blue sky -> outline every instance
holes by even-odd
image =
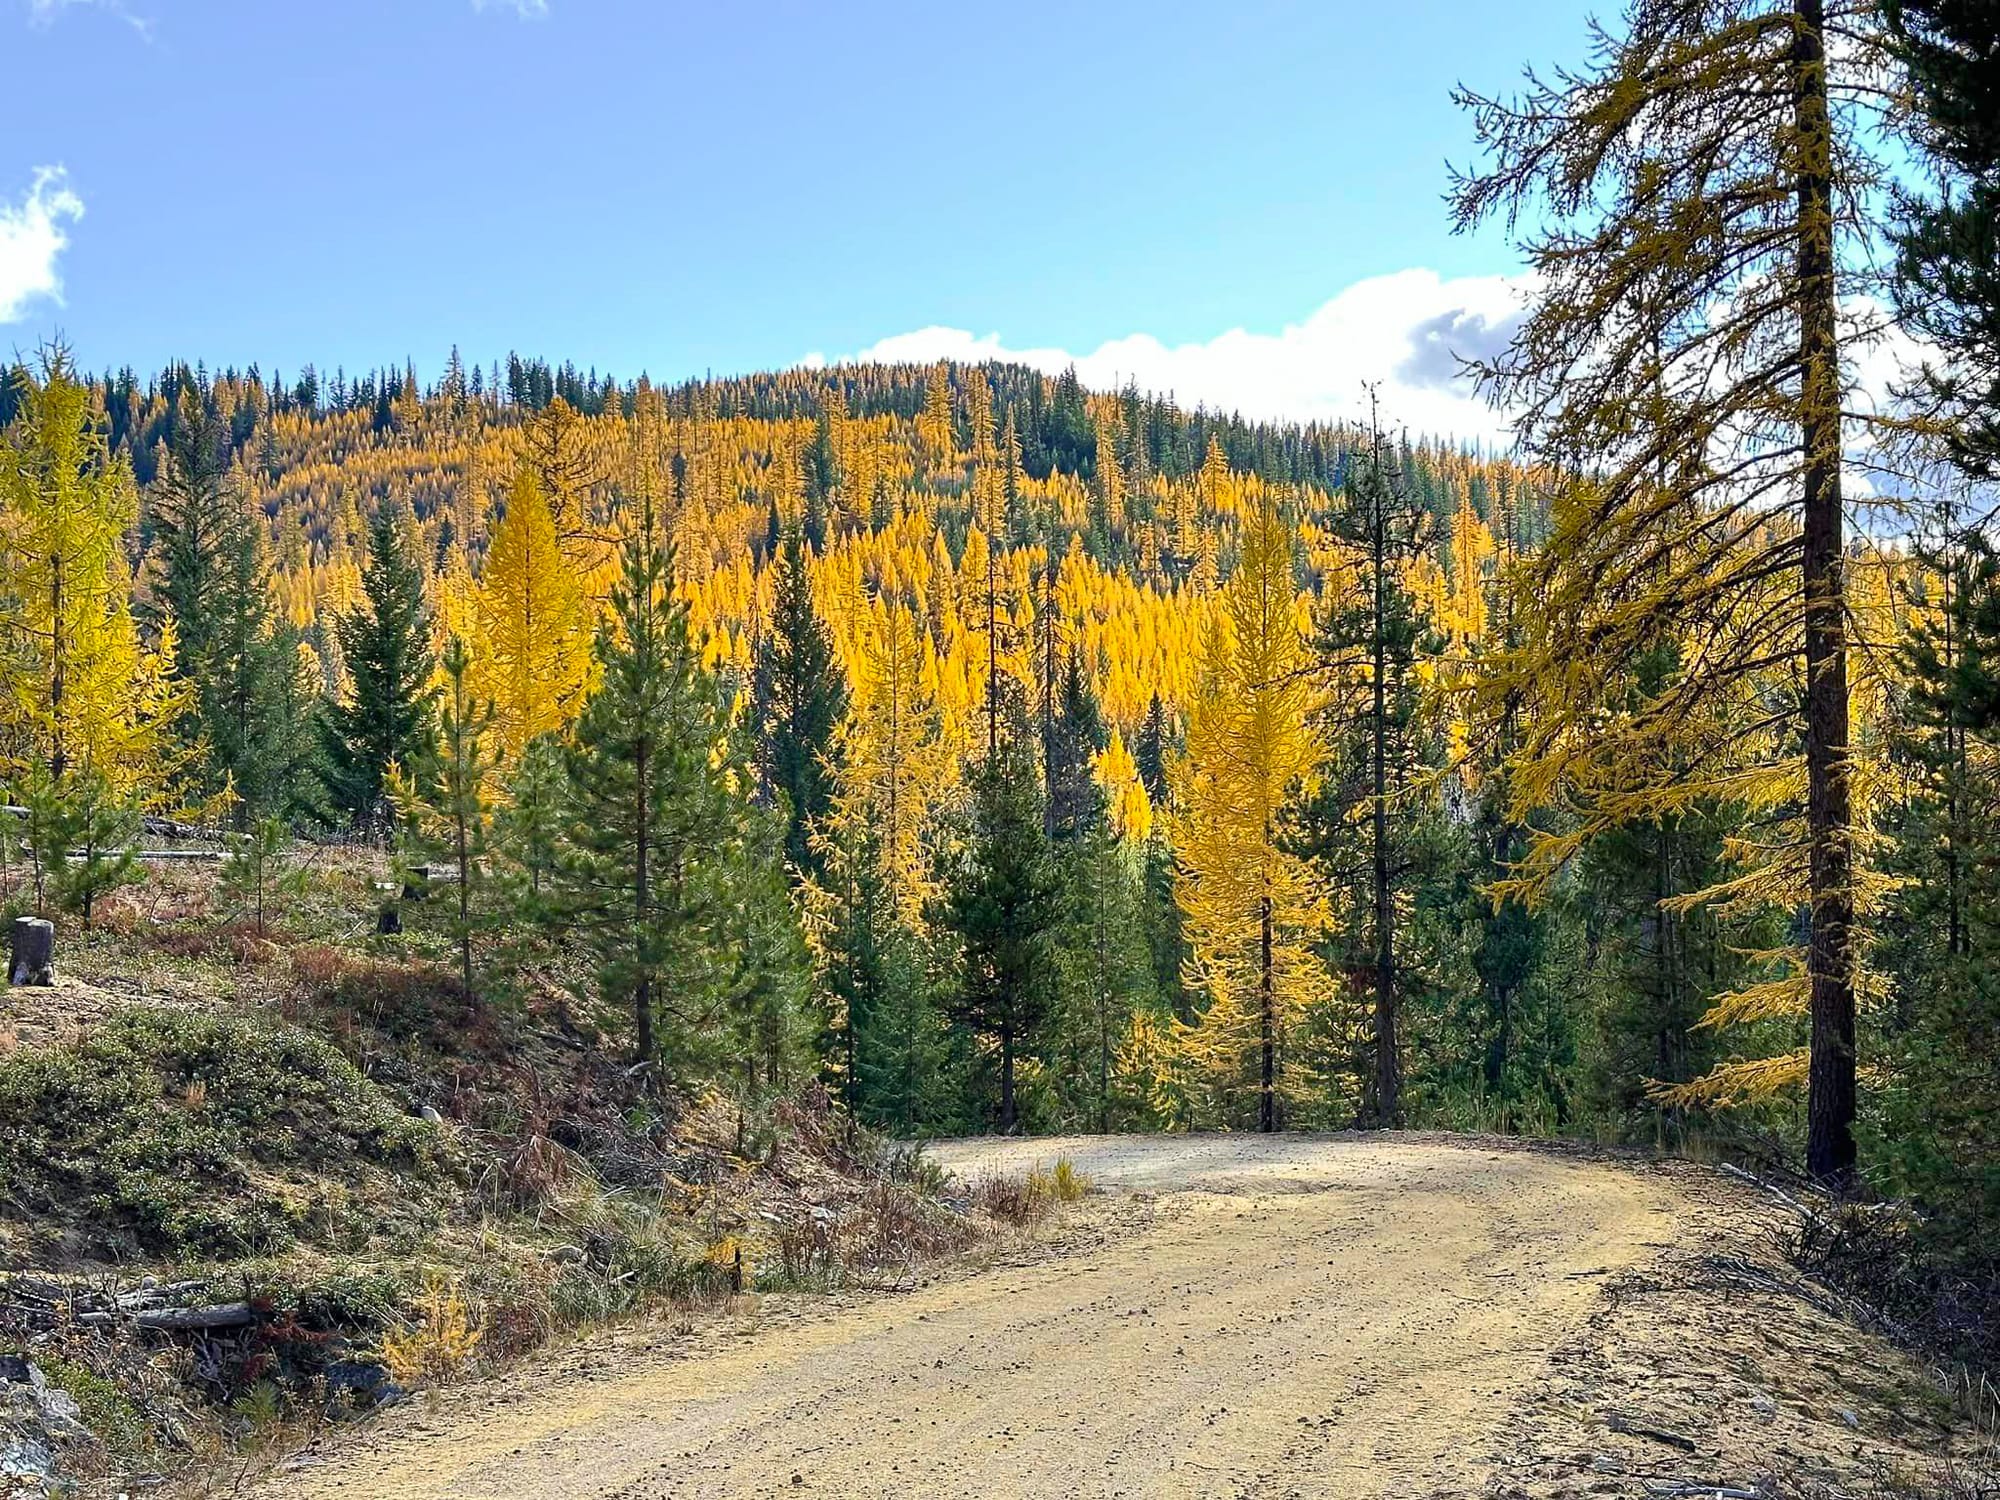
[[[1425,339],[1499,323],[1496,278],[1517,269],[1502,237],[1452,238],[1441,202],[1446,158],[1467,158],[1470,128],[1446,97],[1455,80],[1505,87],[1524,63],[1576,56],[1585,7],[1412,0],[1394,6],[1237,0],[1224,4],[686,4],[647,0],[0,0],[0,344],[24,348],[60,329],[89,367],[166,360],[359,367],[409,358],[432,373],[452,343],[482,362],[513,349],[632,375],[739,371],[863,353],[1020,352],[1184,388],[1190,398],[1306,413],[1336,397],[1295,388],[1422,371]]]

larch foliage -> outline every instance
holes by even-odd
[[[957,460],[954,432],[949,368],[941,361],[930,373],[925,382],[923,411],[919,423],[919,436],[927,462],[933,471],[944,471],[955,467]]]
[[[1278,1129],[1283,1112],[1285,1031],[1324,990],[1324,971],[1310,948],[1325,919],[1321,902],[1305,863],[1285,848],[1280,823],[1285,806],[1318,768],[1323,751],[1308,725],[1314,701],[1294,579],[1292,535],[1268,496],[1244,526],[1241,557],[1202,647],[1201,686],[1189,716],[1177,790],[1177,897],[1191,951],[1187,986],[1207,1000],[1203,1014],[1181,1037],[1210,1094],[1209,1112],[1226,1120],[1241,1118],[1240,1102],[1247,1091],[1257,1101],[1250,1119],[1262,1130]]]
[[[1118,729],[1113,726],[1105,748],[1094,757],[1095,774],[1104,791],[1111,828],[1121,839],[1140,844],[1150,837],[1153,826],[1153,808],[1136,762]]]
[[[1796,0],[1631,0],[1617,31],[1597,27],[1591,64],[1546,80],[1531,73],[1519,97],[1458,96],[1472,112],[1488,159],[1453,187],[1457,222],[1533,223],[1522,244],[1537,273],[1537,292],[1508,350],[1482,368],[1487,390],[1514,409],[1522,448],[1566,475],[1524,613],[1535,625],[1490,682],[1493,701],[1525,707],[1513,783],[1517,810],[1569,804],[1578,838],[1722,796],[1783,817],[1784,832],[1738,846],[1755,866],[1725,892],[1734,901],[1759,893],[1810,914],[1790,994],[1810,1026],[1809,1053],[1712,1079],[1715,1096],[1807,1075],[1809,1169],[1832,1184],[1850,1182],[1856,1163],[1856,1005],[1867,893],[1856,855],[1866,819],[1850,705],[1850,614],[1843,470],[1865,447],[1844,403],[1856,354],[1883,330],[1870,202],[1885,169],[1869,152],[1884,93],[1880,23],[1873,4]],[[1679,672],[1650,700],[1633,706],[1624,691],[1634,662],[1662,649],[1679,652]],[[1532,850],[1530,872],[1546,874],[1563,860],[1563,845]]]
[[[931,891],[922,838],[926,816],[945,766],[934,696],[923,684],[924,643],[911,612],[895,602],[877,599],[863,603],[863,642],[853,669],[853,697],[840,737],[842,773],[834,817],[848,828],[870,831],[897,910],[914,923]]]
[[[168,768],[166,730],[187,704],[187,689],[173,679],[174,625],[168,620],[151,650],[141,642],[131,608],[131,576],[123,542],[136,514],[136,497],[128,464],[112,454],[89,387],[76,378],[65,350],[55,346],[43,354],[39,377],[27,380],[20,413],[0,443],[0,557],[6,576],[0,587],[0,669],[5,671],[3,750],[18,772],[40,765],[58,780],[74,768],[102,778],[111,795],[158,789]]]
[[[591,613],[580,578],[564,557],[547,499],[533,470],[524,466],[513,481],[506,513],[494,531],[477,597],[479,636],[476,679],[480,692],[493,702],[496,735],[504,759],[516,761],[527,743],[543,734],[563,729],[575,715],[589,686]]]

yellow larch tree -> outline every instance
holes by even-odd
[[[1122,733],[1115,725],[1110,732],[1106,746],[1094,759],[1094,771],[1106,797],[1108,815],[1114,832],[1122,839],[1140,844],[1150,836],[1153,825],[1153,808],[1135,760],[1125,743]]]
[[[949,366],[941,360],[932,370],[925,381],[923,411],[918,420],[919,436],[926,462],[933,472],[943,472],[955,467],[957,458],[954,436]]]
[[[872,836],[898,911],[915,927],[930,891],[921,836],[926,816],[949,758],[941,753],[936,706],[923,685],[925,644],[912,613],[897,601],[877,599],[858,602],[860,646],[850,664],[853,693],[849,714],[841,730],[841,786],[835,800],[835,821]]]
[[[1324,911],[1305,864],[1281,843],[1280,811],[1320,765],[1324,749],[1309,728],[1314,694],[1294,578],[1292,537],[1268,493],[1245,526],[1241,557],[1202,645],[1201,684],[1189,715],[1185,751],[1176,776],[1178,852],[1176,890],[1189,945],[1188,988],[1206,999],[1205,1011],[1181,1037],[1212,1095],[1211,1111],[1228,1119],[1247,1065],[1253,1071],[1258,1129],[1279,1128],[1287,1079],[1282,1078],[1286,1028],[1323,995],[1327,981],[1310,945],[1324,925]]]
[[[3,750],[7,761],[22,772],[38,765],[57,779],[76,769],[99,775],[120,796],[162,793],[167,774],[165,729],[186,698],[172,680],[173,632],[169,621],[154,649],[142,645],[131,610],[131,573],[123,543],[137,511],[132,476],[123,459],[113,457],[89,387],[76,378],[65,350],[53,347],[43,355],[40,378],[27,380],[21,410],[0,446],[0,672],[5,674]]]
[[[524,465],[516,474],[505,515],[495,529],[477,596],[479,643],[476,674],[478,693],[494,704],[495,730],[503,756],[511,762],[533,738],[566,726],[580,706],[588,684],[592,618],[580,578],[564,557],[548,502],[535,470]]]
[[[1107,536],[1116,536],[1123,533],[1126,523],[1125,477],[1117,452],[1115,420],[1109,412],[1100,412],[1095,423],[1097,451],[1097,495]]]

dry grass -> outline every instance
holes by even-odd
[[[1031,1226],[1046,1218],[1056,1206],[1077,1202],[1090,1190],[1090,1180],[1076,1169],[1068,1157],[1062,1155],[1047,1169],[1036,1163],[1024,1176],[987,1175],[972,1184],[972,1203],[981,1213],[998,1222],[1017,1227]]]

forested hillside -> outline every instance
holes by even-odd
[[[18,765],[87,768],[92,806],[390,838],[464,868],[458,941],[469,991],[516,992],[527,932],[582,932],[595,960],[578,996],[613,1036],[677,1070],[779,1080],[817,1070],[861,1121],[897,1132],[1449,1124],[1683,1141],[1691,1130],[1796,1140],[1805,1068],[1798,892],[1780,854],[1801,811],[1791,759],[1798,669],[1779,638],[1730,699],[1672,710],[1710,634],[1668,639],[1575,702],[1532,701],[1516,673],[1563,678],[1583,663],[1549,659],[1550,475],[1394,431],[1252,426],[1009,367],[857,367],[656,389],[510,359],[505,370],[297,379],[183,369],[77,383],[59,360],[13,373],[4,412],[23,458],[82,476],[83,502],[58,508],[17,489],[10,504],[74,555],[60,706],[46,655],[16,657],[9,729]],[[1928,849],[1922,664],[1887,649],[1856,663],[1854,694],[1866,815],[1890,863]],[[1898,540],[1849,547],[1850,595],[1870,639],[1924,641],[1949,622],[1954,572]],[[1718,731],[1748,752],[1685,796],[1646,789],[1622,738],[1668,709],[1691,744]],[[12,604],[25,622],[50,619],[27,546]],[[1878,1008],[1880,1067],[1923,1035]],[[1775,513],[1739,541],[1746,564],[1791,534]],[[638,851],[649,842],[672,892],[638,895]],[[653,736],[655,784],[633,785],[632,748]],[[57,796],[28,777],[16,801]]]
[[[1475,373],[1516,416],[1522,461],[1403,431],[1390,411],[1363,427],[1256,425],[1013,367],[851,365],[661,387],[527,361],[325,374],[186,368],[85,378],[54,348],[0,384],[6,768],[20,828],[13,899],[79,914],[139,875],[128,848],[146,812],[232,830],[229,878],[257,901],[289,835],[376,839],[455,886],[437,931],[475,1007],[561,995],[561,1020],[681,1081],[724,1079],[754,1094],[817,1075],[857,1122],[894,1133],[1455,1124],[1799,1155],[1820,1182],[1913,1195],[1949,1218],[1994,1216],[1992,1008],[1995,566],[1981,495],[1992,474],[1989,288],[1974,275],[1987,200],[1895,196],[1865,119],[1894,71],[1946,172],[1991,173],[1959,19],[1869,13],[1863,50],[1828,61],[1814,7],[1700,26],[1642,2],[1594,71],[1497,100],[1466,94],[1484,156],[1453,185],[1459,224],[1535,222],[1519,246],[1540,274],[1511,347]],[[1850,411],[1855,354],[1898,320],[1941,353],[1904,417]],[[1876,253],[1882,204],[1899,214],[1897,274]],[[1632,144],[1649,107],[1671,149]],[[1693,63],[1727,41],[1728,78]],[[1862,451],[1902,456],[1856,482]]]
[[[1024,109],[1074,114],[1119,181],[1035,170],[1049,264],[1015,267],[1024,215],[898,198],[878,152],[820,196],[625,160],[673,117],[598,66],[661,24],[656,8],[462,0],[336,38],[316,9],[36,4],[16,16],[38,56],[88,58],[112,80],[30,108],[28,196],[0,199],[0,322],[62,310],[0,373],[0,1473],[44,1493],[385,1493],[1117,1493],[1966,1495],[1991,1489],[2000,1362],[2000,7],[1989,0],[1636,0],[1500,92],[1443,82],[1462,55],[1408,44],[1400,17],[1161,15],[1116,81],[1052,71]],[[417,35],[447,37],[468,79],[597,128],[587,162],[556,132],[492,143],[449,131],[384,172],[380,150],[313,151],[267,205],[218,164],[199,195],[103,127],[152,85],[107,39],[177,57],[175,88],[257,119],[275,83],[298,119],[371,119]],[[849,96],[900,108],[930,30],[749,29],[679,19],[663,56],[707,82],[748,38],[773,86],[841,67]],[[1422,194],[1438,242],[1380,201],[1407,159],[1345,160],[1357,119],[1434,150],[1423,87],[1466,153]],[[739,212],[846,256],[833,291],[749,253]],[[420,1392],[427,1417],[333,1457],[327,1431]],[[400,241],[493,244],[492,204],[516,215],[506,264],[430,260]],[[1367,88],[1329,97],[1288,72],[1317,45]],[[934,321],[974,317],[1093,353],[1021,348]],[[1247,36],[1286,89],[1215,63]],[[659,383],[634,368],[693,370],[719,347],[738,373]],[[512,1381],[447,1414],[442,1390],[475,1373]],[[1155,222],[1229,228],[1171,256]],[[1294,258],[1331,300],[1294,322]],[[863,349],[759,373],[763,350]],[[214,351],[269,350],[285,367],[219,365]],[[673,267],[642,288],[592,264]],[[144,257],[98,227],[148,223]]]

